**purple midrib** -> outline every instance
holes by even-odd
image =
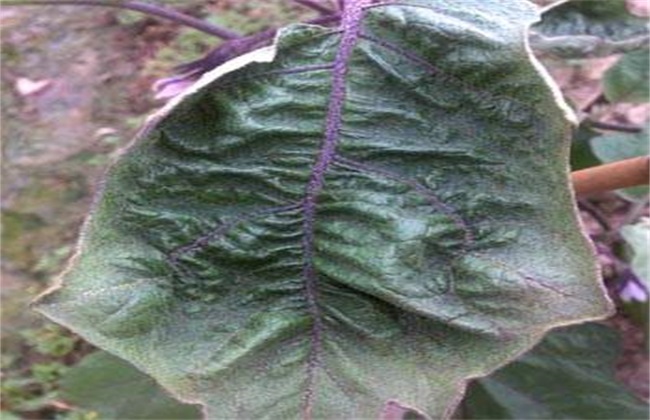
[[[346,0],[341,23],[342,35],[332,70],[332,84],[326,118],[325,135],[307,185],[303,205],[303,253],[304,257],[303,268],[303,274],[305,282],[305,293],[310,314],[312,318],[312,325],[307,366],[307,378],[302,410],[303,418],[308,419],[312,417],[312,412],[315,396],[316,369],[321,365],[321,353],[323,326],[322,317],[318,305],[317,276],[314,265],[314,233],[317,199],[324,186],[325,175],[335,156],[342,120],[342,114],[346,96],[346,78],[348,70],[348,63],[359,38],[364,9],[373,0]]]

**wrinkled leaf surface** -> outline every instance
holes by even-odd
[[[562,107],[527,50],[525,30],[538,16],[528,1],[404,1],[362,9],[364,2],[348,0],[341,31],[298,24],[281,30],[274,46],[231,61],[206,76],[191,92],[158,115],[110,171],[76,256],[60,287],[39,299],[39,309],[98,345],[134,363],[183,400],[205,404],[209,418],[376,418],[410,410],[441,418],[449,415],[459,401],[466,379],[488,373],[532,346],[549,327],[607,315],[610,306],[599,285],[591,249],[578,228],[567,177],[569,127]]]

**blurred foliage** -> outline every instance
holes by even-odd
[[[40,327],[24,329],[18,333],[23,340],[13,338],[10,347],[17,345],[23,350],[19,352],[4,352],[2,360],[3,380],[0,386],[3,410],[6,410],[2,418],[6,418],[6,412],[23,413],[59,413],[68,412],[68,409],[61,410],[59,400],[59,381],[69,368],[63,361],[79,351],[78,346],[80,340],[60,327],[47,323]],[[4,342],[2,350],[6,350]]]
[[[65,356],[74,350],[75,345],[78,339],[67,335],[63,329],[57,325],[51,324],[47,324],[41,328],[35,329],[29,329],[21,332],[21,336],[25,340],[25,344],[32,347],[38,353],[46,356],[61,357]]]
[[[534,26],[530,39],[532,47],[538,51],[567,59],[574,58],[601,57],[647,48],[649,31],[646,20],[630,13],[625,0],[570,0],[559,1],[552,5],[543,13],[541,22]]]
[[[643,419],[648,417],[648,406],[624,388],[614,377],[614,365],[620,352],[619,338],[615,330],[600,324],[589,323],[556,330],[548,334],[542,342],[524,356],[489,376],[475,382],[470,388],[463,404],[466,418],[475,419]]]
[[[569,36],[591,36],[607,40],[620,40],[641,35],[648,34],[647,20],[629,13],[625,0],[569,0],[562,2],[557,2],[556,6],[550,8],[543,14],[542,21],[533,28],[548,37]]]
[[[154,380],[123,360],[107,353],[100,351],[87,356],[77,365],[67,370],[61,382],[61,392],[65,400],[84,408],[97,412],[102,419],[201,419],[200,411],[197,406],[181,403],[170,397]]]
[[[602,163],[608,163],[621,160],[650,154],[650,146],[648,143],[648,127],[639,133],[613,133],[603,134],[593,138],[590,141],[592,152]],[[642,199],[648,195],[648,188],[645,186],[639,186],[616,191],[623,197],[630,200],[635,200]]]
[[[624,226],[621,230],[621,234],[630,248],[629,258],[631,266],[636,275],[650,286],[650,219],[644,218],[640,222],[633,224]]]
[[[650,290],[650,218],[642,218],[639,222],[632,224],[626,225],[621,228],[621,234],[627,246],[625,250],[626,257],[630,264],[631,269],[636,277],[633,281],[637,281],[642,284],[628,284],[623,287],[631,287],[637,289],[635,298],[625,298],[621,303],[623,312],[625,313],[642,326],[645,333],[646,345],[648,341],[650,318],[650,301],[648,298],[648,290]],[[645,291],[640,288],[644,286]]]
[[[597,165],[600,163],[597,157],[593,154],[590,143],[591,139],[599,135],[600,133],[592,129],[589,125],[583,123],[576,128],[573,134],[571,147],[570,162],[571,170],[578,170]]]
[[[205,5],[200,9],[205,16],[205,20],[218,26],[235,30],[242,34],[249,34],[273,27],[278,27],[293,22],[304,20],[307,16],[305,9],[296,8],[289,2],[258,0],[243,2],[230,2],[227,7],[218,5]],[[144,72],[145,76],[166,77],[170,75],[170,70],[181,64],[201,58],[207,52],[221,44],[220,40],[189,28],[180,28],[174,38],[166,45],[159,49],[152,59],[147,62]]]
[[[618,63],[607,71],[603,80],[605,97],[611,102],[635,102],[637,103],[648,102],[650,93],[650,50],[644,48],[644,50],[627,53],[618,61]]]

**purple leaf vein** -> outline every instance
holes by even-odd
[[[321,358],[322,348],[323,322],[318,303],[318,293],[317,288],[318,280],[314,262],[316,205],[318,196],[322,190],[325,182],[325,175],[335,156],[342,120],[343,109],[346,97],[346,82],[350,59],[359,38],[364,6],[370,4],[370,0],[350,0],[345,3],[341,25],[342,32],[341,39],[332,70],[332,84],[325,124],[325,135],[306,187],[303,209],[304,220],[303,225],[303,274],[305,281],[305,294],[309,311],[312,318],[312,326],[310,340],[310,346],[307,364],[307,375],[303,406],[303,418],[311,418],[315,395],[315,386],[317,371],[322,362]]]

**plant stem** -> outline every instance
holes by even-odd
[[[297,3],[317,11],[322,14],[325,15],[333,14],[335,12],[334,11],[325,6],[324,6],[317,2],[312,0],[295,0],[293,1]]]
[[[541,34],[534,32],[530,32],[530,42],[533,49],[539,52],[548,53],[561,58],[587,58],[604,57],[615,54],[621,54],[642,49],[647,48],[650,40],[650,36],[646,35],[642,35],[618,41],[610,40],[596,36],[586,35],[579,35],[546,37]]]
[[[169,8],[133,0],[30,0],[12,1],[10,0],[2,2],[2,6],[43,5],[64,5],[97,6],[110,7],[131,10],[169,20],[192,28],[217,37],[222,39],[229,40],[239,38],[241,35],[235,32],[211,24],[207,22]]]
[[[603,122],[596,121],[592,120],[587,120],[587,124],[593,128],[607,130],[612,131],[616,131],[628,133],[638,133],[643,131],[643,128],[638,126],[622,124]]]
[[[593,107],[599,104],[607,102],[605,97],[603,93],[600,93],[600,94],[596,96],[587,104],[584,107],[581,111],[585,113],[589,113]]]
[[[605,235],[611,234],[612,228],[607,218],[601,211],[599,208],[587,200],[585,199],[578,199],[577,202],[579,209],[586,212],[599,224],[603,231]]]
[[[209,52],[203,57],[197,60],[177,66],[176,70],[189,76],[190,75],[198,76],[212,69],[228,60],[252,50],[253,49],[271,41],[277,33],[277,28],[271,28],[260,32],[223,43]],[[341,14],[334,14],[323,16],[304,22],[310,24],[328,24],[338,22],[341,18]]]
[[[580,196],[609,191],[617,189],[643,185],[648,185],[650,176],[650,156],[641,156],[581,170],[572,173],[571,178],[576,195]]]

